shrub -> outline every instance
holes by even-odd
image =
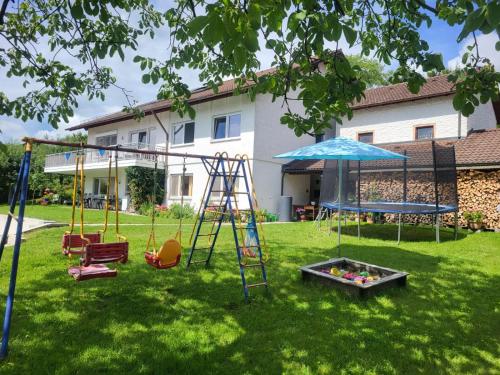
[[[465,211],[463,214],[464,219],[470,222],[480,222],[484,219],[484,215],[482,212],[478,211]]]
[[[127,182],[131,200],[131,205],[137,212],[142,205],[151,201],[154,189],[154,170],[149,168],[139,167],[128,167],[126,170]],[[154,197],[155,203],[161,203],[164,192],[164,187],[165,172],[162,168],[157,170],[156,189],[156,197]]]
[[[146,203],[142,203],[137,210],[137,213],[141,214],[139,215],[151,216],[154,208],[153,204],[150,202],[144,202]],[[155,214],[156,215],[157,215],[156,211]]]
[[[175,203],[170,206],[168,211],[169,213],[168,217],[175,218],[173,219],[188,218],[192,218],[194,215],[194,209],[189,204],[185,204],[182,207],[180,203]]]

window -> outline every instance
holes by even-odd
[[[110,135],[97,136],[96,139],[96,145],[103,146],[113,146],[117,144],[117,134],[108,134]]]
[[[176,145],[185,144],[189,144],[194,142],[194,130],[195,122],[187,122],[189,123],[178,124],[173,126],[173,144]]]
[[[418,140],[429,139],[433,139],[434,137],[434,128],[433,124],[428,126],[419,126],[415,128],[415,139]]]
[[[170,181],[171,196],[176,197],[180,197],[181,195],[190,197],[191,195],[192,197],[193,175],[184,175],[184,181],[182,181],[182,174],[174,174],[170,176],[171,183]]]
[[[358,133],[358,141],[364,143],[372,144],[373,142],[373,132],[365,132],[363,133]]]
[[[96,195],[103,195],[103,196],[107,194],[108,179],[106,178],[94,178],[93,189],[93,194]],[[114,195],[114,179],[111,180],[111,185],[109,191],[110,191],[110,195]]]
[[[137,147],[138,148],[142,148],[147,147],[148,143],[148,131],[146,130],[142,130],[138,131],[135,131],[130,133],[129,138],[130,144]]]
[[[214,119],[213,138],[214,139],[234,138],[240,136],[241,128],[241,114],[230,114],[232,115],[219,116]]]
[[[222,192],[226,190],[223,178],[219,176],[215,178],[215,179],[213,187],[213,192],[211,195],[212,198],[219,199],[221,198],[223,193]],[[234,190],[233,188],[234,193],[239,191],[238,186],[238,180],[236,180],[234,184]],[[224,192],[224,196],[226,195]]]

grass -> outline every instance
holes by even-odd
[[[26,207],[25,216],[48,220],[52,220],[61,223],[70,223],[71,217],[71,206],[59,205],[53,205],[45,206],[28,204]],[[133,214],[120,213],[120,223],[127,224],[151,224],[151,217]],[[85,209],[84,216],[84,224],[91,223],[104,223],[104,210],[90,209]],[[155,221],[160,224],[173,224],[178,222],[178,220],[170,218],[158,217]],[[4,204],[0,206],[0,214],[7,214],[9,206]],[[114,223],[114,211],[109,211],[109,217],[110,223]],[[79,208],[78,207],[75,216],[76,223],[78,224],[80,220]],[[186,222],[192,222],[192,219],[186,219]]]
[[[267,267],[270,283],[269,294],[262,289],[253,290],[251,303],[244,303],[231,232],[228,227],[223,227],[211,267],[186,270],[184,266],[166,271],[157,271],[146,267],[142,258],[146,235],[143,227],[129,226],[125,230],[131,244],[131,258],[128,264],[120,265],[118,278],[75,283],[65,272],[69,261],[60,254],[59,245],[63,227],[28,234],[22,251],[8,360],[0,364],[0,374],[45,373],[49,374],[154,373],[330,374],[334,373],[351,374],[483,374],[500,372],[500,310],[498,288],[500,284],[500,235],[496,233],[461,234],[458,241],[452,241],[452,231],[443,231],[443,243],[435,244],[433,231],[423,227],[405,227],[401,246],[395,245],[396,226],[365,225],[362,229],[367,236],[359,241],[352,235],[343,236],[344,255],[356,259],[409,272],[408,288],[390,290],[379,296],[366,300],[357,300],[318,284],[302,282],[297,267],[333,257],[335,237],[313,231],[311,223],[266,225],[266,235],[270,245],[272,258]],[[9,247],[0,268],[1,301],[5,301],[11,252]],[[175,226],[159,227],[159,237],[166,238],[174,234]],[[355,234],[355,227],[349,227],[347,232]]]

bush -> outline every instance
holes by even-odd
[[[154,189],[154,170],[149,168],[139,167],[128,167],[126,170],[127,182],[131,200],[131,205],[137,212],[142,205],[150,202]],[[161,203],[164,193],[164,186],[165,172],[162,168],[157,170],[156,190],[155,204]]]
[[[141,215],[147,216],[151,216],[153,212],[154,207],[152,203],[150,202],[144,202],[146,203],[142,203],[137,210],[137,213]],[[157,212],[155,212],[156,216],[158,216]]]
[[[186,218],[192,218],[194,215],[194,209],[188,204],[184,204],[184,206],[182,206],[178,203],[173,203],[169,208],[168,213],[169,213],[167,217],[170,217],[175,219]]]
[[[484,219],[484,215],[482,212],[478,211],[465,211],[463,214],[464,219],[470,222],[474,222],[475,223],[480,222]]]

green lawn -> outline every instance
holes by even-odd
[[[25,216],[48,220],[53,220],[62,223],[70,223],[71,219],[71,206],[59,205],[53,205],[45,206],[27,204],[26,209]],[[147,224],[151,222],[151,218],[146,216],[132,214],[120,213],[120,222],[126,224]],[[104,223],[104,210],[89,209],[85,209],[84,214],[84,223]],[[159,217],[156,221],[158,223],[178,223],[175,219]],[[9,206],[4,204],[0,206],[0,214],[7,214]],[[78,225],[80,218],[79,207],[75,214],[75,220]],[[114,223],[114,211],[109,212],[110,223]],[[189,222],[193,220],[185,220]]]
[[[230,228],[223,227],[212,268],[206,269],[186,270],[184,266],[165,271],[156,271],[145,266],[142,256],[147,234],[143,227],[131,226],[123,228],[131,243],[131,258],[128,264],[119,266],[118,278],[75,283],[65,272],[69,261],[60,254],[59,246],[62,227],[29,234],[22,251],[10,346],[10,357],[0,365],[1,374],[89,374],[106,373],[277,374],[281,373],[304,374],[431,374],[483,374],[500,372],[500,233],[461,234],[459,241],[451,241],[451,231],[445,231],[442,244],[434,244],[434,233],[428,228],[405,227],[401,246],[394,244],[396,226],[364,226],[363,231],[368,236],[360,241],[352,236],[345,235],[343,248],[346,256],[410,273],[407,289],[397,289],[367,300],[357,300],[315,283],[302,283],[298,267],[335,256],[333,245],[335,238],[313,230],[310,222],[265,226],[272,258],[267,267],[271,289],[267,295],[263,289],[254,290],[250,304],[244,302]],[[7,285],[11,251],[9,247],[0,266],[1,306],[3,310]],[[174,233],[176,227],[164,226],[159,229],[159,237],[166,238]]]

